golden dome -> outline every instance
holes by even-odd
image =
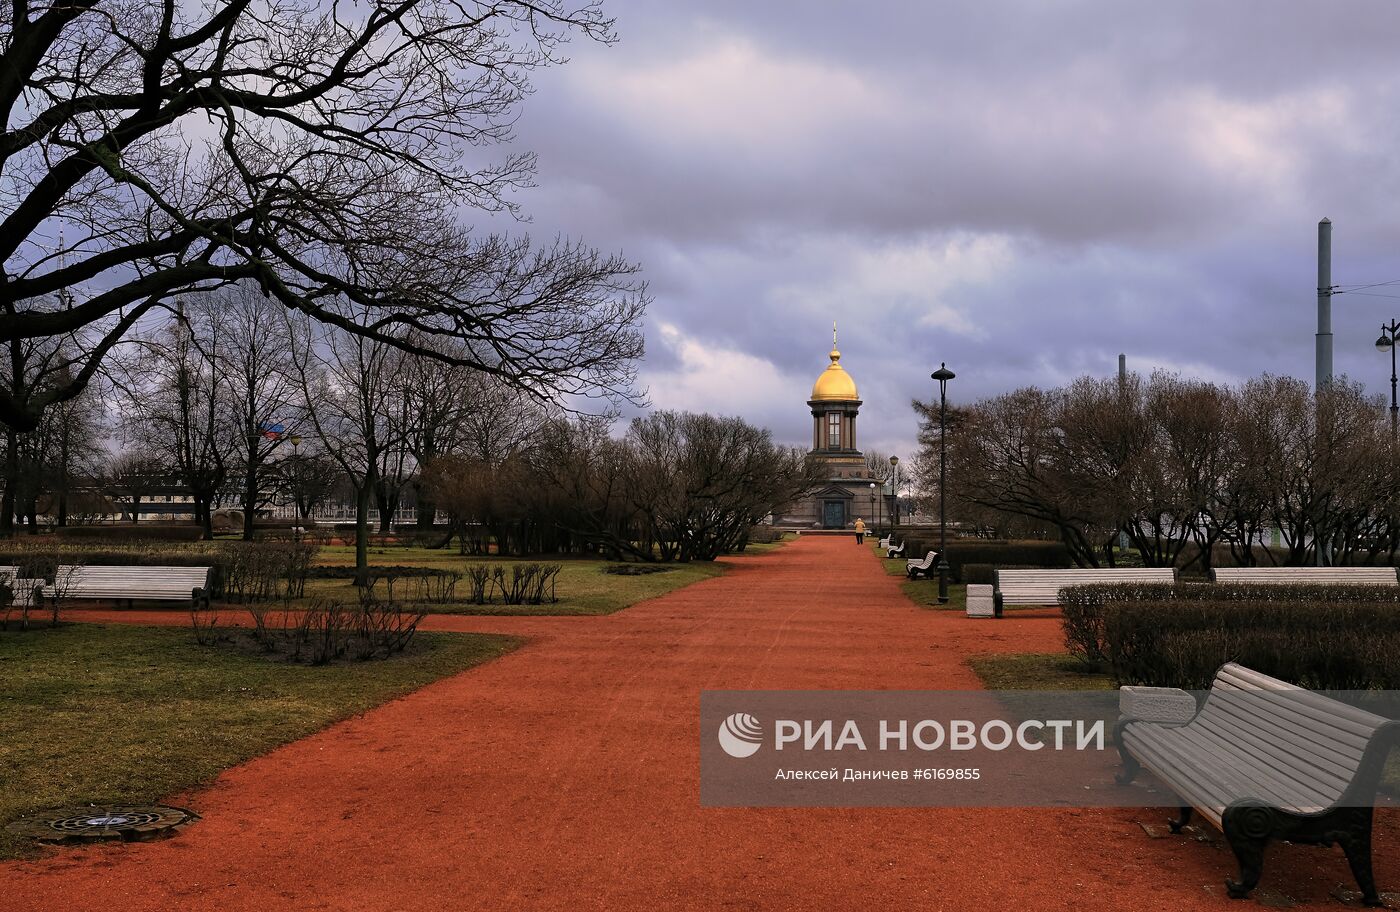
[[[831,362],[814,383],[811,400],[858,400],[859,396],[853,379],[840,364],[840,352],[834,348],[829,355]]]

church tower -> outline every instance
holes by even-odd
[[[829,354],[829,364],[816,380],[808,404],[813,420],[811,457],[824,467],[825,485],[803,503],[797,505],[788,518],[795,524],[820,528],[845,529],[859,516],[871,521],[875,507],[875,493],[870,487],[873,480],[857,441],[857,416],[862,403],[854,380],[841,364],[841,355],[836,342],[836,329],[833,323],[833,347]]]

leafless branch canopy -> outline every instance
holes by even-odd
[[[575,35],[611,42],[611,25],[594,0],[370,0],[366,2],[274,0],[68,0],[58,3],[17,0],[0,8],[0,229],[0,343],[87,333],[74,383],[23,396],[0,390],[0,421],[31,427],[46,406],[75,394],[100,359],[147,310],[170,298],[249,278],[286,307],[360,336],[492,372],[540,395],[631,395],[645,290],[632,263],[564,239],[537,246],[524,237],[474,234],[460,218],[468,210],[515,214],[514,192],[534,180],[531,154],[488,151],[508,139],[532,69],[559,60],[563,42]]]

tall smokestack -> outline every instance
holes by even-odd
[[[1331,239],[1332,223],[1325,217],[1318,224],[1317,310],[1316,359],[1316,376],[1315,391],[1320,391],[1331,384],[1333,373],[1333,341],[1331,325],[1331,301],[1332,291],[1331,268]]]

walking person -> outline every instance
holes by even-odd
[[[864,536],[866,527],[862,519],[857,517],[854,524],[855,534],[857,544],[863,544]]]

